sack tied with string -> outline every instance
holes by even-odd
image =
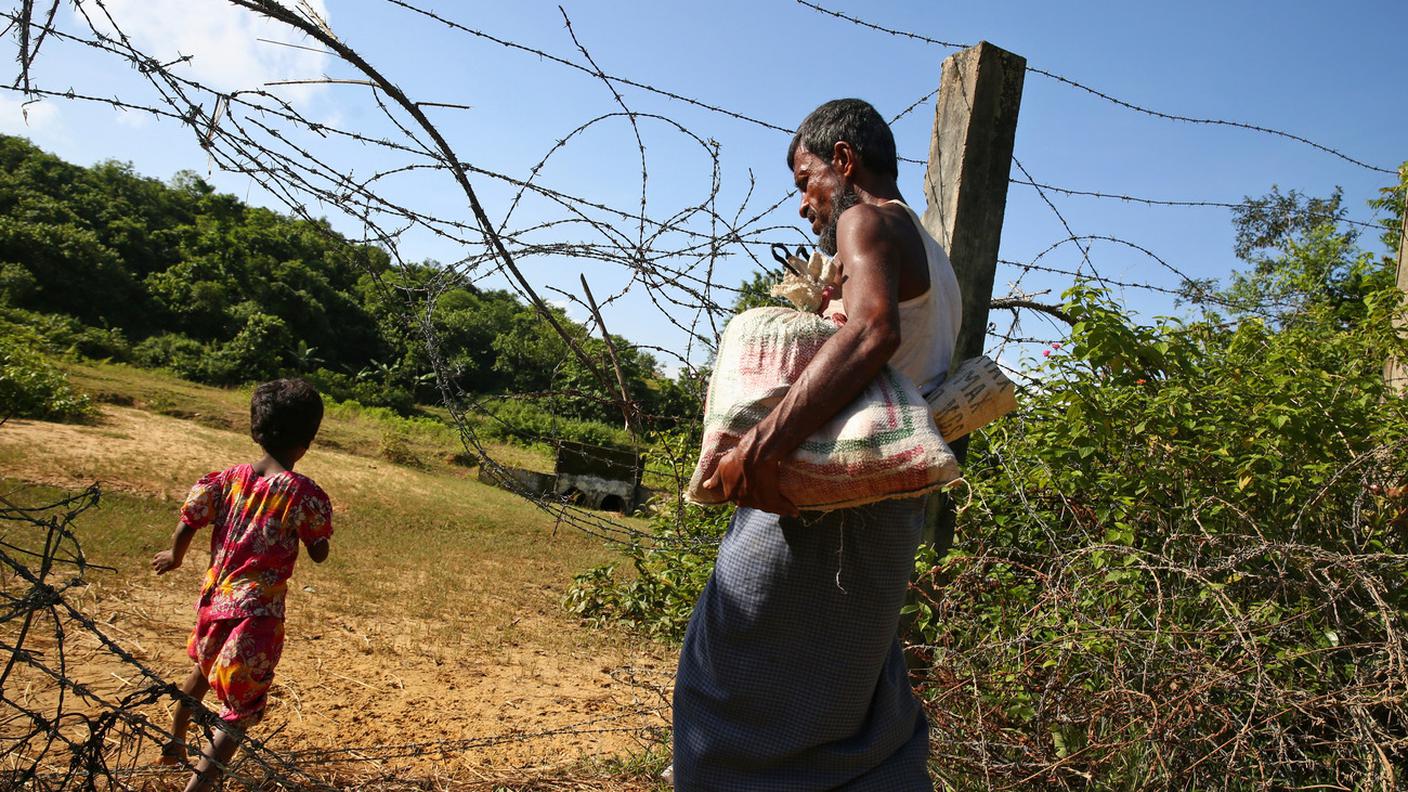
[[[856,399],[801,444],[781,465],[779,479],[781,493],[801,510],[833,510],[895,498],[913,497],[937,490],[959,477],[959,464],[935,426],[930,407],[908,378],[887,365]],[[719,492],[702,488],[721,460],[749,430],[774,409],[837,326],[818,315],[776,306],[745,311],[729,321],[721,339],[706,399],[701,457],[685,493],[688,500],[702,504],[722,503]]]

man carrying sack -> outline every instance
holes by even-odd
[[[910,689],[897,635],[898,623],[925,517],[925,498],[908,493],[856,507],[803,513],[781,492],[779,467],[805,441],[855,401],[889,366],[927,394],[948,373],[962,314],[958,284],[946,255],[899,195],[894,137],[875,109],[861,100],[843,99],[822,105],[804,120],[788,150],[788,163],[801,196],[800,214],[810,222],[823,251],[834,256],[843,291],[821,310],[840,325],[819,347],[774,407],[719,458],[700,484],[713,501],[734,501],[739,507],[720,548],[716,567],[688,625],[674,693],[674,775],[676,791],[883,790],[890,792],[933,789],[926,770],[927,722]]]

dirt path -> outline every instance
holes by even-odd
[[[286,647],[262,732],[282,752],[353,747],[384,757],[388,746],[430,742],[425,754],[370,763],[380,772],[470,779],[509,768],[564,767],[587,757],[638,751],[640,737],[622,728],[668,725],[664,696],[674,657],[662,647],[580,627],[558,605],[572,573],[602,560],[606,553],[595,541],[574,534],[553,536],[548,520],[505,494],[470,481],[434,475],[346,454],[316,450],[300,467],[333,494],[340,528],[333,545],[340,566],[315,567],[303,559],[291,586]],[[140,659],[175,680],[189,668],[183,652],[204,557],[194,548],[184,568],[157,579],[140,565],[167,540],[179,497],[201,472],[249,457],[252,445],[239,435],[137,410],[107,406],[100,423],[89,427],[14,420],[0,428],[0,478],[72,488],[100,480],[107,492],[130,493],[162,519],[134,528],[104,506],[107,536],[93,537],[94,547],[111,548],[92,560],[121,568],[118,574],[99,574],[83,594],[87,612]],[[94,639],[80,639],[67,647],[80,677],[108,696],[131,692],[139,683],[130,669],[100,653]],[[52,691],[31,684],[31,704],[41,705]],[[434,533],[436,543],[417,551],[403,546]],[[167,716],[162,708],[147,715],[160,724]]]

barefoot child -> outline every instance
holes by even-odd
[[[172,539],[172,548],[153,557],[152,568],[159,575],[179,567],[198,529],[211,526],[211,559],[197,605],[197,622],[186,649],[195,666],[180,689],[197,701],[211,688],[222,705],[218,718],[236,730],[217,729],[186,788],[187,792],[212,788],[238,748],[238,736],[261,720],[284,640],[284,599],[301,540],[314,563],[327,559],[332,528],[329,497],[310,479],[292,471],[315,437],[324,411],[319,393],[302,379],[283,379],[258,385],[251,401],[251,437],[266,451],[262,459],[201,477],[180,509],[180,523]],[[174,739],[163,748],[162,763],[175,764],[184,754],[191,707],[183,700],[176,705],[171,731]]]

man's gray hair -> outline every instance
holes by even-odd
[[[855,150],[866,167],[873,171],[898,178],[896,147],[892,132],[875,108],[863,100],[850,98],[833,100],[822,105],[808,115],[797,130],[788,148],[787,163],[789,170],[793,170],[795,154],[799,147],[830,163],[836,142],[846,141]]]

